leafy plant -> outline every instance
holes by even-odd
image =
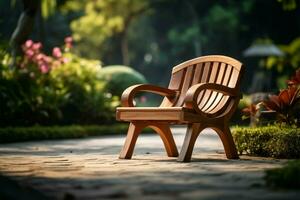
[[[281,3],[282,3],[282,6],[283,10],[289,11],[294,10],[297,8],[297,1],[295,0],[276,0]]]
[[[295,124],[299,123],[299,117],[300,95],[300,89],[295,87],[290,87],[288,88],[283,90],[278,94],[280,95],[271,95],[268,100],[264,101],[263,103],[264,105],[267,109],[275,111],[277,115],[279,122],[283,122],[288,124],[289,125]]]
[[[267,58],[267,62],[266,63],[268,68],[275,68],[280,72],[291,72],[290,69],[294,69],[298,67],[299,67],[300,63],[300,56],[299,58],[300,52],[300,37],[299,37],[295,39],[289,44],[287,45],[281,45],[279,46],[282,51],[284,52],[284,56],[281,57],[271,56]]]
[[[61,66],[53,69],[51,72],[50,77],[52,83],[52,87],[56,92],[56,101],[61,112],[61,118],[64,124],[79,123],[79,124],[108,122],[113,119],[114,107],[118,105],[119,101],[117,97],[110,94],[105,88],[106,82],[100,78],[100,76],[102,69],[98,60],[89,60],[81,58],[71,53],[65,53],[64,56],[68,61]]]
[[[278,188],[296,189],[300,189],[300,160],[292,160],[294,161],[289,161],[284,167],[280,168],[273,169],[267,170],[264,178],[268,186]]]

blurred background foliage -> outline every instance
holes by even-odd
[[[104,77],[102,69],[110,65],[123,65],[130,66],[133,70],[130,80],[137,76],[144,75],[148,82],[167,87],[172,67],[188,59],[207,54],[224,54],[241,60],[246,66],[246,74],[242,88],[244,92],[249,92],[249,85],[259,69],[259,64],[260,57],[245,57],[242,52],[258,39],[268,40],[279,47],[285,55],[281,57],[269,56],[264,59],[265,69],[275,74],[277,84],[268,89],[274,92],[299,66],[300,50],[300,9],[298,0],[224,0],[208,1],[186,0],[89,0],[85,1],[73,0],[43,0],[39,1],[31,0],[2,0],[0,4],[0,50],[1,72],[1,125],[16,120],[14,116],[32,116],[15,124],[50,124],[95,123],[99,122],[108,123],[113,119],[113,115],[107,116],[119,102],[120,92],[126,84],[130,83],[127,79],[116,89],[115,81]],[[30,76],[30,71],[26,73],[18,68],[24,57],[21,45],[29,39],[41,42],[44,54],[55,59],[51,53],[55,47],[62,47],[64,38],[68,36],[73,36],[72,50],[61,52],[68,61],[56,68],[51,65],[49,73],[39,75],[34,81]],[[20,27],[21,17],[23,13],[30,18],[24,18],[28,26]],[[122,68],[118,68],[113,74],[122,74]],[[39,64],[31,64],[27,68],[32,70]],[[143,76],[140,82],[147,82]],[[89,120],[84,116],[92,116]],[[43,101],[38,100],[41,96]]]

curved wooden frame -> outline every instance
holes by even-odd
[[[121,105],[124,107],[133,107],[134,105],[133,100],[137,92],[150,92],[156,94],[160,94],[158,95],[164,96],[170,99],[176,97],[177,93],[176,91],[161,87],[153,85],[145,84],[139,84],[128,87],[126,90],[125,89],[121,97]]]
[[[210,61],[218,62],[222,62],[226,61],[226,63],[233,66],[238,70],[240,70],[242,66],[242,63],[235,59],[227,56],[219,55],[209,55],[207,56],[203,56],[192,59],[184,62],[180,64],[173,67],[172,73],[178,72],[179,71],[191,65],[193,65],[199,63],[212,62]]]
[[[209,127],[216,131],[220,138],[223,144],[227,158],[232,159],[238,159],[237,151],[229,129],[229,121],[236,108],[241,97],[239,94],[241,75],[244,70],[240,62],[230,57],[218,55],[200,57],[187,61],[178,65],[173,68],[170,83],[168,88],[164,88],[152,85],[142,84],[132,86],[126,89],[122,95],[121,100],[122,107],[117,108],[117,120],[129,121],[130,123],[125,143],[120,154],[120,158],[131,159],[137,138],[142,129],[148,126],[154,129],[161,137],[164,143],[168,156],[175,157],[179,155],[170,128],[170,123],[187,124],[188,127],[184,141],[178,160],[186,162],[190,161],[194,145],[198,136],[202,130]],[[165,96],[164,100],[159,107],[145,107],[135,108],[133,103],[134,97],[137,93],[142,92],[149,92]]]
[[[189,108],[194,110],[199,114],[203,116],[205,116],[204,112],[200,109],[198,103],[197,104],[197,100],[199,97],[199,93],[202,91],[207,89],[208,90],[217,91],[229,96],[234,97],[237,95],[237,91],[231,88],[216,84],[212,83],[202,83],[194,85],[187,91],[185,99],[185,106],[183,107]]]

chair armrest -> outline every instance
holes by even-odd
[[[153,85],[145,84],[137,84],[139,85],[134,85],[129,87],[125,90],[124,91],[121,97],[121,105],[124,107],[132,107],[134,106],[133,101],[135,94],[139,92],[150,92],[152,93],[161,95],[171,99],[177,95],[177,92],[174,90],[172,90],[165,88]]]
[[[231,88],[223,85],[212,83],[199,83],[201,84],[192,85],[194,86],[190,87],[186,94],[185,101],[185,107],[191,109],[195,110],[197,113],[205,115],[204,114],[204,112],[203,112],[199,109],[197,100],[198,98],[199,93],[203,90],[210,90],[222,93],[229,96],[241,98],[238,95],[238,89],[234,88]]]

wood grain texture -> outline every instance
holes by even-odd
[[[119,157],[121,159],[131,159],[138,136],[143,128],[146,126],[145,123],[137,123],[139,124],[130,123],[128,130],[128,131],[125,143],[122,150],[121,151]]]
[[[177,160],[181,162],[189,162],[191,159],[191,157],[196,140],[200,133],[205,127],[199,123],[192,123],[188,124],[187,130],[184,141],[181,151]]]
[[[186,67],[192,65],[199,63],[204,63],[213,61],[222,63],[226,63],[231,65],[235,67],[238,71],[240,71],[242,67],[242,63],[237,60],[233,58],[227,57],[229,56],[217,55],[210,55],[208,56],[203,56],[189,60],[178,65],[177,65],[173,68],[172,73],[174,73],[181,70]]]

